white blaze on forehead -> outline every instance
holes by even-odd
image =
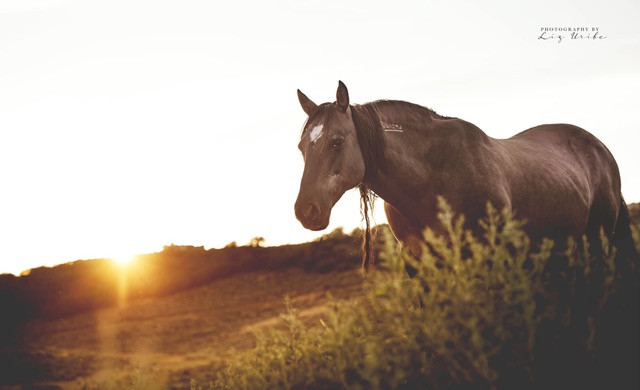
[[[312,128],[312,129],[309,134],[309,138],[311,142],[315,144],[315,143],[323,134],[323,129],[324,125],[323,124],[319,124]]]

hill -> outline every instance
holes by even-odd
[[[36,268],[24,276],[0,275],[0,309],[3,315],[0,351],[0,385],[61,386],[65,388],[102,387],[107,383],[121,385],[139,377],[152,377],[155,384],[168,383],[180,388],[192,378],[209,379],[233,350],[250,348],[254,343],[251,331],[278,323],[278,315],[284,311],[284,297],[290,297],[310,321],[316,321],[326,305],[326,293],[339,297],[354,296],[362,283],[360,271],[360,230],[349,234],[336,230],[312,242],[274,247],[234,247],[206,250],[201,247],[167,245],[162,252],[139,256],[129,268],[122,268],[107,259],[77,261],[50,268]]]
[[[338,298],[354,297],[360,290],[362,278],[356,269],[326,273],[307,272],[297,267],[283,270],[240,273],[199,287],[163,297],[139,299],[118,307],[106,308],[57,319],[39,319],[29,321],[21,333],[25,340],[21,347],[0,354],[0,370],[4,371],[0,385],[15,384],[74,388],[128,388],[132,382],[138,383],[140,388],[185,388],[192,378],[206,384],[235,351],[248,349],[256,346],[251,332],[279,324],[279,314],[285,311],[284,300],[288,295],[309,325],[317,325],[319,316],[326,308],[328,291]]]
[[[0,275],[0,313],[11,313],[14,325],[31,318],[57,318],[116,305],[120,299],[122,278],[127,277],[127,300],[165,296],[229,277],[242,272],[274,271],[294,267],[307,271],[320,272],[354,268],[360,261],[358,232],[349,235],[337,230],[312,242],[274,247],[245,246],[206,250],[201,247],[167,245],[162,252],[138,256],[134,263],[126,270],[126,276],[116,263],[108,259],[80,260],[52,267],[42,267],[31,270],[19,277],[9,274]],[[3,323],[0,345],[19,340],[11,330],[9,324]]]

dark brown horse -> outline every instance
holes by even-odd
[[[437,195],[443,196],[456,212],[465,214],[468,228],[476,230],[478,220],[485,215],[487,201],[497,208],[508,208],[527,221],[526,232],[535,240],[546,236],[554,238],[586,235],[591,239],[597,238],[601,227],[611,237],[630,239],[628,211],[622,198],[619,170],[611,153],[596,137],[581,128],[567,124],[551,124],[534,127],[507,139],[493,139],[473,124],[460,119],[441,116],[427,108],[406,102],[381,100],[361,105],[350,105],[347,87],[339,81],[336,102],[317,105],[298,90],[298,96],[303,109],[309,117],[304,127],[299,145],[305,165],[295,209],[296,216],[305,228],[318,231],[327,227],[332,207],[347,190],[359,186],[364,197],[371,190],[385,201],[384,208],[393,234],[414,253],[420,253],[422,232],[426,227],[437,229]]]

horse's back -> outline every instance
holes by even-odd
[[[608,233],[614,230],[620,199],[620,179],[617,165],[612,155],[603,143],[587,131],[576,126],[564,124],[538,126],[524,131],[508,139],[498,141],[505,157],[513,169],[506,169],[512,196],[512,208],[529,218],[533,230],[543,231],[545,226],[557,226],[561,234],[578,235],[584,233],[595,234],[602,225]],[[545,230],[542,234],[554,234]]]
[[[619,171],[613,155],[601,141],[589,132],[579,127],[568,124],[550,124],[535,127],[524,131],[514,136],[510,140],[523,141],[535,145],[541,153],[536,157],[543,159],[553,158],[557,162],[562,162],[566,164],[559,164],[556,169],[574,170],[586,174],[593,191],[605,187],[618,190],[616,195],[619,195],[620,182]]]

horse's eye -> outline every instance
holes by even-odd
[[[341,149],[342,146],[344,141],[342,138],[336,138],[331,140],[331,149],[333,150],[337,150]]]

